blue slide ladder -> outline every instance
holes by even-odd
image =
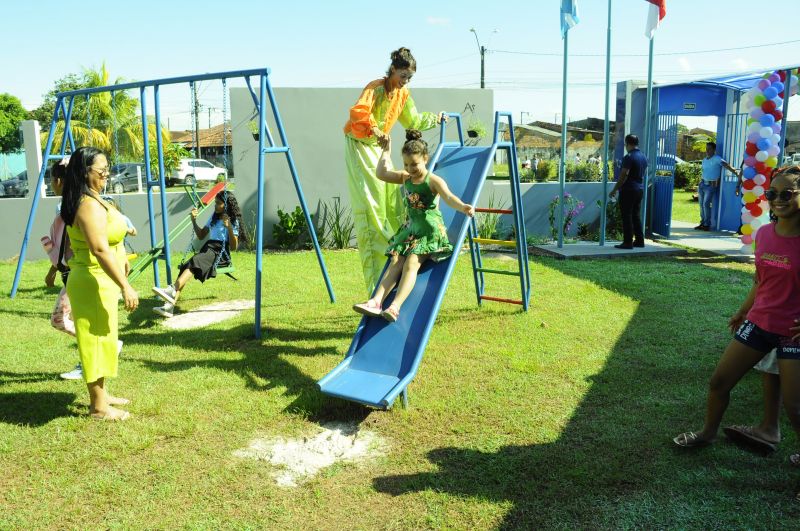
[[[362,317],[343,361],[317,383],[322,393],[380,409],[389,409],[398,396],[402,394],[404,407],[408,404],[407,387],[416,375],[447,287],[459,255],[457,251],[448,260],[437,263],[427,260],[420,269],[414,289],[404,304],[397,321],[390,323],[381,318]],[[445,142],[444,123],[440,135],[440,143],[429,164],[429,168],[446,181],[452,192],[466,203],[476,204],[488,173],[493,169],[495,152],[498,148],[509,149],[511,154],[515,153],[514,137],[508,142],[499,142],[497,122],[493,145],[486,147],[464,145],[460,114],[447,113],[457,121],[459,142]],[[456,250],[461,249],[470,227],[470,218],[444,204],[440,204],[448,235]],[[524,218],[517,185],[517,196],[513,198],[515,218],[520,223]],[[526,259],[521,269],[523,282],[528,283],[527,251],[519,249],[518,255]],[[510,113],[495,113],[495,122],[503,115],[509,119],[509,129],[513,131]],[[387,298],[385,304],[390,304],[394,296],[394,290]],[[518,228],[517,235],[524,236],[524,229]],[[527,301],[529,288],[523,298]]]
[[[494,176],[491,180],[509,180],[512,204],[512,209],[476,208],[476,212],[497,215],[511,215],[513,219],[513,228],[514,240],[498,240],[479,237],[476,219],[472,218],[468,232],[477,300],[479,305],[485,300],[521,305],[524,311],[528,311],[530,295],[530,278],[526,229],[522,204],[515,138],[511,115],[507,113],[497,113],[496,117],[493,144],[498,149],[506,150],[509,169],[509,176]],[[483,267],[480,244],[489,244],[516,248],[518,271],[511,271],[490,269]],[[521,295],[519,300],[486,295],[485,290],[486,283],[484,277],[486,273],[515,276],[519,277]],[[510,141],[499,141],[499,116],[508,116]]]

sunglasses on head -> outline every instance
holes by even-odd
[[[770,189],[770,190],[765,191],[765,196],[768,201],[773,201],[779,199],[782,201],[787,201],[791,200],[794,195],[800,190],[794,190],[788,189],[778,192],[774,190]]]

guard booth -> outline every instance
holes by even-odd
[[[649,157],[647,203],[643,205],[643,215],[646,220],[646,232],[663,237],[670,237],[679,118],[683,116],[716,118],[716,135],[717,153],[732,166],[738,168],[742,165],[747,134],[747,117],[743,95],[760,80],[765,72],[774,72],[775,68],[761,71],[678,84],[653,86],[650,138],[645,140],[646,82],[628,81],[617,83],[617,103],[614,157],[616,175],[625,154],[624,137],[631,133],[639,136],[641,149]],[[735,232],[739,229],[742,203],[736,192],[738,177],[723,168],[719,194],[714,204],[712,229]]]

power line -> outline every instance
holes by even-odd
[[[706,50],[699,50],[676,52],[669,52],[655,53],[654,56],[696,55],[731,51],[735,51],[800,43],[800,39],[794,40],[763,44]],[[545,56],[561,57],[563,52],[531,52],[507,50],[487,50],[493,53],[502,53],[518,55]],[[570,53],[570,56],[577,57],[606,57],[605,53],[600,54],[580,53]],[[613,57],[647,57],[649,54],[626,54],[612,54]]]

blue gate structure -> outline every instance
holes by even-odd
[[[260,125],[257,180],[258,190],[256,236],[256,270],[254,334],[256,338],[261,338],[261,306],[264,228],[264,157],[268,154],[281,154],[285,155],[331,302],[335,302],[335,297],[310,214],[305,201],[291,149],[288,143],[274,94],[269,80],[270,68],[221,72],[110,85],[63,92],[56,94],[55,110],[52,118],[37,185],[34,190],[42,189],[48,161],[61,160],[76,149],[71,127],[72,113],[76,97],[87,97],[91,94],[110,92],[112,97],[119,91],[138,89],[140,97],[144,156],[152,252],[147,255],[151,257],[155,285],[160,285],[158,261],[163,260],[166,266],[167,282],[171,282],[171,255],[166,198],[166,183],[164,161],[164,149],[161,132],[160,97],[159,93],[162,86],[188,83],[192,88],[199,81],[221,80],[225,91],[229,79],[244,78],[256,108]],[[31,207],[10,296],[15,298],[40,195],[34,193]],[[157,147],[158,176],[154,179],[151,170],[150,144],[146,101],[148,89],[152,89],[155,113],[155,132]],[[162,244],[157,244],[152,188],[158,186],[161,211]],[[64,131],[58,155],[51,155],[58,116],[63,115]],[[279,143],[275,139],[267,124],[267,100],[278,131]],[[254,91],[251,78],[257,76],[259,80],[259,95]]]
[[[718,230],[737,231],[741,224],[741,211],[742,205],[741,196],[737,193],[739,177],[723,168],[719,196],[717,203],[716,221]],[[722,153],[722,158],[735,168],[739,168],[743,162],[747,133],[747,120],[749,116],[747,113],[731,113],[725,117],[725,144]]]
[[[655,146],[655,159],[652,164],[654,168],[650,172],[652,176],[652,205],[650,231],[664,237],[670,237],[672,208],[674,185],[674,177],[676,161],[678,121],[678,116],[674,114],[659,114],[657,120]]]

